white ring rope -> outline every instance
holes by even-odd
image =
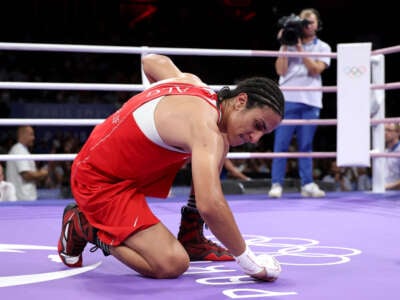
[[[68,44],[31,43],[16,43],[0,42],[0,50],[29,51],[71,52],[90,53],[103,53],[126,54],[140,54],[152,52],[156,52],[160,54],[173,55],[189,55],[212,56],[260,56],[264,57],[269,56],[275,57],[279,55],[294,56],[294,57],[305,56],[322,56],[326,57],[337,58],[337,54],[333,52],[329,54],[325,54],[309,52],[308,53],[300,52],[287,52],[260,50],[243,50],[221,49],[186,48],[176,48],[156,47],[140,46],[142,47],[122,46],[92,45]],[[371,51],[371,55],[375,55],[396,53],[400,52],[400,45]]]
[[[12,89],[51,90],[67,90],[110,91],[140,91],[144,90],[145,86],[141,84],[115,84],[93,83],[71,83],[49,82],[29,82],[7,81],[2,81],[0,84],[0,89]],[[337,86],[311,87],[292,86],[290,87],[281,87],[281,90],[288,91],[300,91],[298,90],[311,91],[336,92]],[[396,89],[400,88],[400,82],[391,82],[393,83],[379,84],[371,84],[371,90],[386,89]],[[215,90],[221,90],[225,85],[208,85]],[[234,87],[233,85],[229,85],[230,87]]]
[[[90,45],[66,44],[30,43],[14,43],[0,42],[0,50],[28,51],[61,52],[97,53],[130,54],[142,54],[152,52],[169,55],[188,55],[211,56],[242,56],[247,57],[251,56],[256,57],[274,57],[281,55],[290,57],[315,56],[313,57],[319,56],[337,58],[337,53],[331,52],[333,53],[328,54],[308,52],[287,52],[260,50],[243,50],[221,49],[185,48],[150,47],[146,46],[138,47],[120,46]],[[376,55],[396,53],[400,52],[400,45],[371,51],[372,56]]]
[[[36,125],[40,126],[44,126],[48,125],[53,126],[93,126],[99,124],[105,120],[103,119],[57,119],[39,118],[35,119],[21,118],[0,119],[0,126]],[[295,119],[284,119],[280,125],[327,125],[337,125],[337,119],[315,119],[311,120]],[[400,123],[400,116],[395,118],[375,119],[370,120],[371,125],[375,125],[389,123]]]
[[[394,46],[380,49],[372,51],[371,53],[372,55],[389,54],[396,53],[400,52],[400,45],[396,45],[398,46]]]
[[[241,152],[239,153],[231,152],[226,156],[231,159],[246,159],[257,158],[262,159],[285,158],[302,158],[306,157],[311,158],[332,158],[336,157],[337,153],[335,152],[276,152],[272,153],[262,152]],[[0,161],[30,160],[41,161],[67,161],[74,160],[77,154],[38,154],[22,155],[0,154]],[[379,157],[400,157],[400,153],[398,152],[377,153],[372,150],[369,155],[374,158]]]
[[[328,54],[317,52],[316,53],[310,52],[306,53],[302,52],[285,52],[261,50],[245,50],[223,49],[184,48],[149,47],[145,46],[141,47],[119,46],[91,45],[65,44],[61,45],[57,44],[37,43],[6,43],[0,43],[0,50],[29,51],[40,51],[63,52],[97,53],[130,54],[141,54],[153,52],[154,53],[169,55],[181,55],[216,56],[221,56],[266,57],[274,57],[281,55],[290,57],[313,56],[319,56],[336,58],[337,54],[332,52]]]
[[[0,83],[0,89],[17,89],[46,90],[70,90],[105,91],[141,91],[144,89],[144,85],[140,84],[103,84],[81,83],[70,83],[36,82],[16,82],[4,81]]]
[[[12,89],[51,90],[78,90],[101,91],[141,91],[145,89],[145,85],[139,84],[111,84],[89,83],[70,83],[48,82],[28,82],[6,81],[2,81],[0,84],[0,89]],[[310,87],[293,86],[289,87],[281,87],[282,90],[294,91],[299,90],[312,91],[335,92],[337,91],[337,87],[333,86],[317,87]],[[225,85],[209,85],[212,89],[217,90],[222,89]],[[372,85],[371,89],[384,89],[386,85],[382,85],[376,86]],[[400,88],[400,82],[398,83],[393,83],[390,85],[398,85]],[[234,87],[233,85],[229,85],[230,87]]]

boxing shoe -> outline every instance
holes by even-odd
[[[93,227],[88,222],[75,203],[71,203],[66,206],[63,213],[61,234],[58,243],[58,250],[59,256],[64,264],[70,267],[82,267],[82,253],[88,241],[94,242],[96,234]]]
[[[178,235],[178,239],[189,255],[191,261],[232,261],[234,258],[227,249],[222,247],[208,239],[204,237],[203,230],[204,222],[197,210],[198,209],[187,206],[183,206],[181,212],[182,216]]]

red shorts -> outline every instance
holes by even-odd
[[[147,228],[160,222],[160,220],[153,214],[146,201],[144,194],[139,192],[137,188],[132,187],[132,182],[126,181],[111,184],[102,182],[98,183],[94,186],[81,184],[72,179],[71,184],[72,191],[80,210],[81,210],[91,225],[98,229],[98,238],[103,242],[109,245],[116,246],[122,243],[127,237],[136,232]]]

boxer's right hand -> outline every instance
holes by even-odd
[[[245,273],[259,280],[267,281],[271,282],[276,280],[281,272],[281,267],[278,261],[272,256],[265,254],[257,256],[252,252],[248,246],[247,246],[245,251],[240,255],[234,258],[237,262],[242,268]]]
[[[259,273],[252,275],[252,277],[253,277],[260,280],[271,282],[275,281],[279,276],[281,272],[281,267],[279,262],[272,256],[267,254],[263,254],[256,257],[257,263],[263,267],[263,271]]]

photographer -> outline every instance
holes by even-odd
[[[321,21],[318,13],[315,9],[309,8],[301,11],[299,16],[292,15],[288,17],[281,18],[279,23],[282,27],[278,34],[278,39],[281,43],[280,51],[312,52],[331,53],[331,47],[317,37],[317,33],[321,28]],[[276,72],[280,76],[279,83],[281,87],[293,86],[314,87],[322,87],[321,73],[330,65],[330,57],[288,57],[283,55],[278,57],[275,63]],[[322,103],[322,91],[284,91],[285,101],[285,108],[284,119],[319,119]],[[274,138],[274,152],[287,152],[293,135],[295,135],[299,152],[312,152],[314,135],[316,129],[315,125],[293,125],[288,126],[284,125],[277,128]],[[313,166],[312,158],[299,158],[299,174],[301,181],[301,194],[305,197],[324,197],[325,193],[314,183],[312,174]],[[284,180],[286,167],[286,158],[275,158],[272,164],[272,186],[269,192],[269,197],[278,198],[282,196],[282,184]]]

